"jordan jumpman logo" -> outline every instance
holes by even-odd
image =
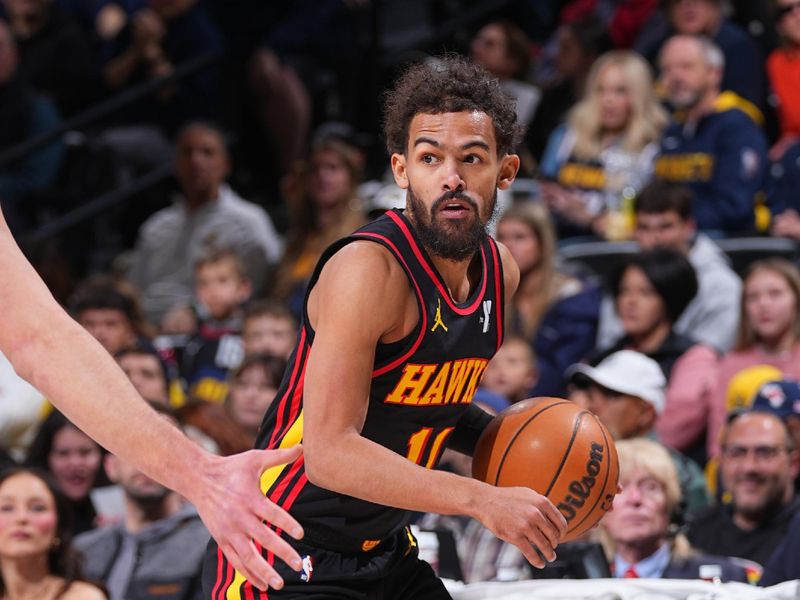
[[[448,331],[448,327],[444,323],[442,319],[441,312],[441,298],[438,298],[438,304],[437,309],[435,315],[435,321],[433,326],[431,332],[435,331],[439,325],[446,332]]]

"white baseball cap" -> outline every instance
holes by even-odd
[[[583,374],[595,383],[612,391],[641,398],[653,406],[657,415],[664,411],[665,401],[664,389],[666,385],[666,379],[658,363],[654,360],[639,352],[628,350],[621,350],[610,355],[603,360],[595,367],[582,363],[571,365],[566,372],[567,377],[571,378],[578,373]]]

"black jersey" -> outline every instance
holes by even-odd
[[[466,303],[455,303],[411,225],[401,211],[391,211],[329,247],[321,257],[310,282],[305,302],[327,260],[345,245],[357,240],[369,240],[386,247],[403,267],[416,297],[420,317],[413,331],[401,341],[377,345],[367,414],[361,435],[424,467],[435,468],[450,436],[467,409],[488,362],[502,343],[504,290],[502,267],[496,243],[488,236],[480,247],[481,277]],[[290,512],[306,529],[305,541],[326,548],[357,548],[367,552],[408,524],[410,512],[372,503],[317,487],[307,480],[302,456],[292,464],[268,469],[262,476],[261,487],[267,497]],[[303,395],[305,366],[314,335],[305,309],[296,347],[279,390],[262,423],[255,447],[272,449],[290,447],[303,440]]]

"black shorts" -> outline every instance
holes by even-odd
[[[244,600],[290,600],[296,598],[307,600],[450,600],[451,597],[429,564],[419,559],[416,541],[407,527],[367,552],[341,552],[322,548],[303,541],[289,540],[304,560],[304,570],[299,573],[292,570],[280,560],[275,560],[275,567],[284,580],[284,588],[263,594],[243,580],[218,560],[219,553],[215,542],[211,539],[203,568],[203,596],[212,600],[226,600],[231,597]]]

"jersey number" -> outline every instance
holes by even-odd
[[[443,449],[444,442],[453,430],[453,427],[448,427],[442,430],[433,437],[434,428],[424,427],[413,434],[409,437],[408,446],[407,459],[419,465],[423,464],[423,459],[426,449],[429,448],[427,462],[423,465],[429,469],[435,465]]]

